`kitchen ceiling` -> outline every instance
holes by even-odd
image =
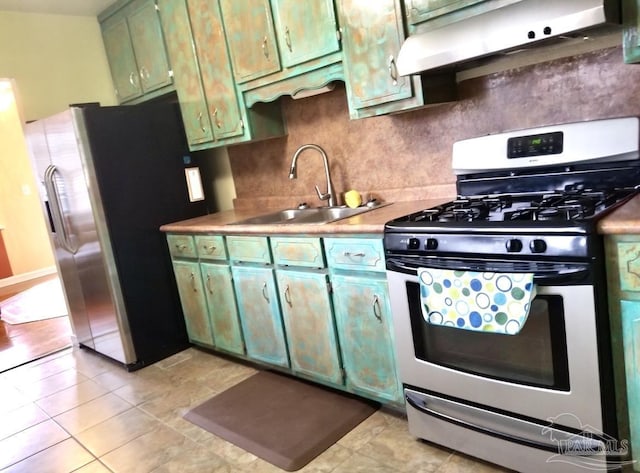
[[[53,14],[79,16],[96,16],[108,7],[116,2],[116,0],[14,0],[0,0],[0,11],[14,11],[30,13]]]

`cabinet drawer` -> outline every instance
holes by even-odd
[[[195,258],[197,257],[197,253],[193,235],[167,234],[167,240],[171,257],[182,257]]]
[[[271,257],[267,237],[243,236],[227,236],[227,243],[229,254],[229,258],[234,261],[239,261],[261,263],[271,263]]]
[[[624,291],[640,291],[640,242],[617,242],[618,262],[618,268],[620,280],[620,288]]]
[[[202,259],[215,260],[226,260],[227,258],[224,244],[224,240],[222,236],[210,235],[196,235],[195,238],[198,256]]]
[[[383,247],[381,239],[341,238],[325,238],[325,248],[328,266],[333,269],[363,270],[374,271],[385,271],[385,264]]]
[[[307,267],[321,268],[325,267],[325,263],[321,243],[319,238],[302,238],[272,237],[271,241],[274,263],[278,265],[300,266]]]

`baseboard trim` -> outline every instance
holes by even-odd
[[[35,283],[40,279],[44,279],[58,273],[55,266],[49,267],[1,279],[0,280],[0,295],[16,293],[26,289]]]

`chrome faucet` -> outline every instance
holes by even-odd
[[[305,149],[313,149],[319,152],[323,159],[324,166],[327,185],[327,189],[326,193],[322,193],[316,184],[315,189],[320,200],[328,200],[328,206],[332,207],[336,205],[335,191],[331,180],[327,156],[324,150],[320,146],[313,144],[305,144],[297,149],[292,158],[291,166],[289,175],[289,179],[295,179],[297,176],[297,169],[296,165],[298,157]]]

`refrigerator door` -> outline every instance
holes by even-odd
[[[116,313],[119,309],[118,305],[117,288],[112,287],[109,275],[108,258],[98,237],[96,217],[101,211],[95,207],[86,178],[88,171],[83,165],[81,154],[82,143],[78,138],[72,109],[45,119],[45,129],[53,170],[49,172],[51,178],[50,205],[54,223],[56,222],[56,213],[60,215],[60,228],[56,232],[58,245],[64,249],[56,253],[62,266],[68,267],[67,273],[75,273],[73,278],[80,286],[71,288],[74,293],[78,290],[84,306],[84,313],[77,314],[72,311],[71,317],[75,328],[81,327],[76,334],[80,343],[125,364],[135,362],[135,356],[130,341],[126,350]]]
[[[46,133],[47,123],[52,132],[60,132],[65,127],[71,126],[69,113],[65,112],[45,120],[40,120],[27,124],[25,128],[25,133],[39,190],[43,210],[50,233],[50,237],[59,277],[62,283],[75,339],[77,343],[93,348],[93,338],[86,312],[81,285],[73,253],[68,250],[61,234],[62,224],[61,217],[63,213],[59,206],[59,202],[66,202],[67,198],[65,194],[66,190],[62,183],[52,181],[61,177],[54,176],[50,150]],[[59,195],[53,195],[57,188]]]

